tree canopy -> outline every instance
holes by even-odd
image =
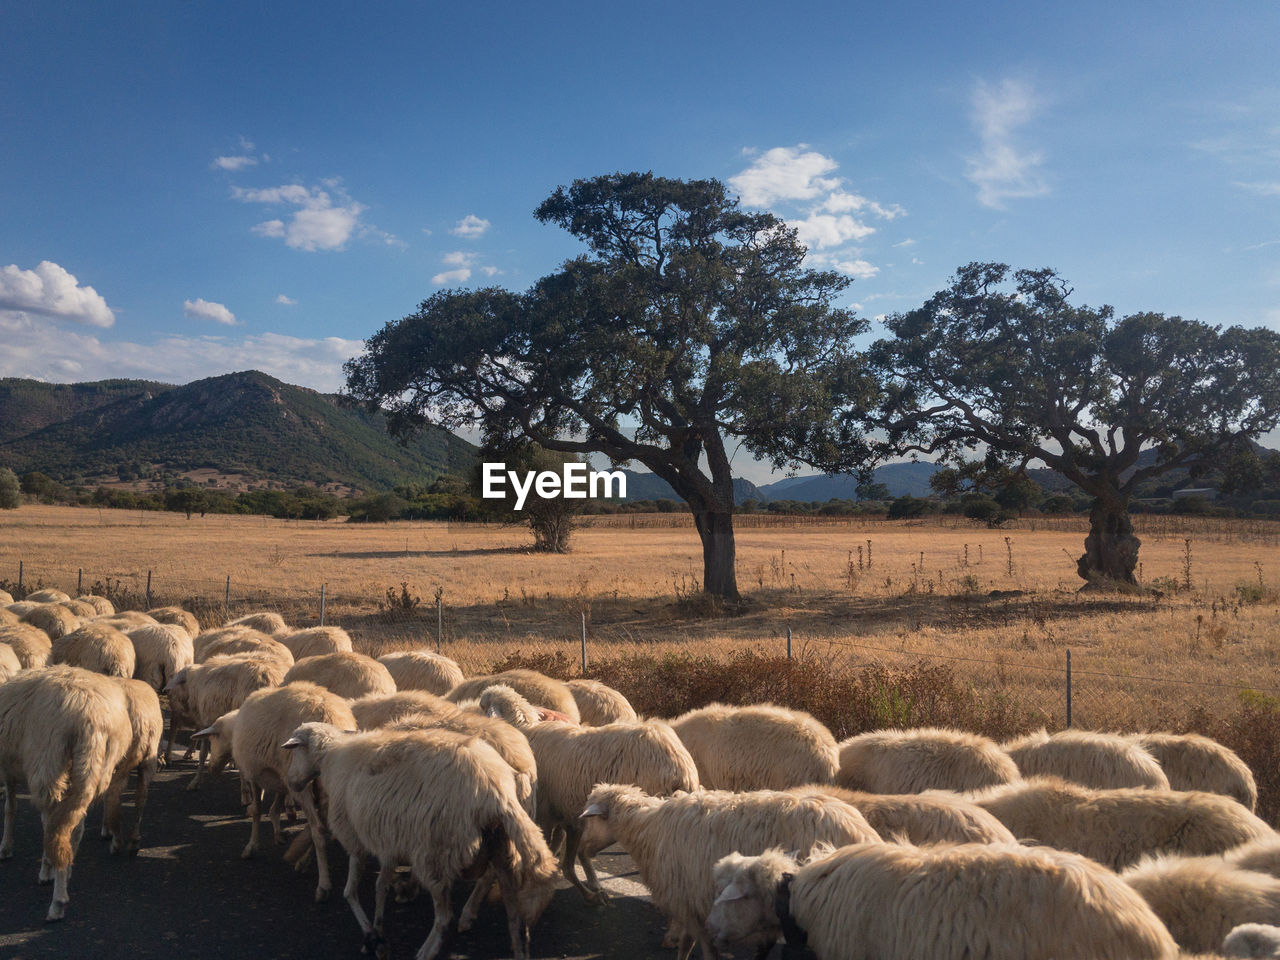
[[[887,445],[902,452],[936,453],[954,460],[975,445],[985,445],[988,458],[1022,471],[1033,460],[1054,468],[1094,498],[1090,533],[1077,569],[1082,578],[1132,582],[1139,544],[1128,518],[1128,504],[1137,485],[1180,466],[1193,469],[1226,457],[1246,441],[1275,427],[1280,416],[1280,335],[1264,328],[1221,327],[1147,311],[1116,319],[1112,308],[1071,305],[1071,288],[1051,269],[1017,270],[1000,263],[970,263],[920,308],[888,317],[886,324],[895,338],[878,341],[871,353],[888,392],[877,422],[887,429]]]
[[[850,281],[838,273],[805,268],[806,250],[792,229],[769,213],[744,211],[717,180],[680,181],[642,173],[619,173],[581,180],[557,189],[534,213],[539,220],[565,228],[589,250],[521,294],[497,288],[438,292],[401,320],[389,322],[367,341],[367,352],[346,365],[348,393],[386,412],[390,429],[403,436],[428,423],[481,429],[486,444],[500,449],[521,438],[564,453],[602,452],[616,464],[637,460],[669,483],[690,506],[704,546],[704,591],[735,599],[731,457],[735,443],[779,467],[810,465],[831,473],[858,467],[869,450],[850,420],[831,416],[840,401],[857,406],[875,392],[851,343],[866,321],[832,304]]]

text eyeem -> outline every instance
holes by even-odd
[[[508,480],[515,495],[514,510],[522,510],[530,491],[535,491],[538,497],[546,499],[561,497],[568,499],[605,498],[626,498],[626,477],[623,471],[591,471],[585,463],[565,463],[560,474],[554,471],[526,471],[522,478],[517,471],[507,470],[504,462],[483,462],[482,467],[482,497],[488,499],[504,499],[507,495],[505,487]]]

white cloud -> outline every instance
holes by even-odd
[[[234,314],[222,303],[206,301],[202,297],[195,300],[185,300],[183,306],[185,316],[190,319],[210,321],[229,326],[236,325],[237,321]]]
[[[837,188],[841,181],[823,176],[837,170],[838,164],[831,158],[807,149],[807,144],[800,144],[795,147],[775,147],[758,156],[748,168],[728,180],[729,185],[739,193],[742,203],[748,206],[768,206],[779,200],[808,200]]]
[[[891,245],[896,248],[907,248],[915,245],[919,242],[913,238],[908,238]]]
[[[1044,159],[1042,153],[1023,149],[1017,142],[1019,130],[1034,118],[1039,108],[1039,101],[1028,86],[1017,81],[1006,79],[994,88],[982,81],[976,86],[972,101],[973,121],[979,132],[981,153],[968,159],[967,178],[978,187],[978,201],[985,206],[1002,210],[1006,200],[1041,196],[1050,192],[1042,168]]]
[[[835,189],[821,204],[820,209],[832,213],[858,212],[865,210],[883,219],[892,220],[906,213],[899,204],[891,204],[886,207],[861,195]]]
[[[363,341],[339,338],[303,339],[270,332],[239,337],[169,335],[143,344],[121,341],[105,341],[77,331],[57,328],[47,320],[31,315],[0,315],[0,334],[6,347],[0,351],[0,375],[59,381],[135,378],[181,383],[238,370],[258,369],[287,382],[331,392],[340,389],[345,381],[341,364],[363,351]]]
[[[454,269],[443,271],[433,276],[431,282],[437,285],[446,285],[463,283],[470,279],[474,270],[478,270],[491,277],[501,272],[494,266],[477,266],[478,254],[468,251],[452,251],[444,255],[441,259],[443,264]]]
[[[875,229],[847,215],[836,216],[822,213],[815,213],[803,220],[791,220],[787,223],[797,230],[798,239],[810,249],[822,249],[838,246],[852,240],[860,240],[874,233]]]
[[[857,279],[869,279],[876,276],[880,272],[880,268],[863,259],[835,260],[831,265],[834,269]]]
[[[476,254],[465,251],[453,251],[442,256],[442,262],[447,265],[458,266],[471,266],[474,262],[476,258]]]
[[[458,222],[450,232],[455,235],[468,239],[475,239],[484,235],[491,226],[490,221],[481,218],[473,214],[469,214]]]
[[[249,156],[239,155],[232,155],[230,156],[219,156],[214,159],[213,164],[217,168],[228,171],[238,171],[247,167],[256,166],[259,162],[257,158]]]
[[[1241,182],[1237,181],[1234,185],[1260,196],[1267,197],[1280,197],[1280,181],[1262,182]]]
[[[34,270],[24,270],[13,264],[0,269],[0,316],[16,317],[28,313],[32,313],[104,328],[112,326],[115,321],[114,313],[93,287],[80,285],[76,277],[58,264],[46,260],[39,263]]]
[[[275,302],[279,304],[290,306],[296,305],[299,302],[295,299],[291,298],[284,294],[280,294],[275,298]]]
[[[435,275],[430,279],[432,283],[438,285],[448,285],[466,282],[471,277],[471,270],[467,268],[458,269],[442,272]]]
[[[322,181],[322,187],[308,188],[300,184],[289,184],[276,187],[253,189],[232,187],[232,196],[242,202],[275,205],[287,204],[297,207],[288,220],[277,218],[259,222],[250,231],[260,236],[284,239],[289,247],[306,251],[336,251],[344,249],[351,236],[359,230],[361,236],[374,236],[390,244],[399,243],[393,236],[361,222],[360,217],[367,210],[366,206],[351,199],[336,178]]]

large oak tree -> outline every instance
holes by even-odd
[[[888,389],[880,423],[888,428],[889,444],[901,452],[939,453],[954,460],[976,445],[986,445],[989,456],[1021,471],[1032,461],[1043,461],[1093,497],[1089,533],[1076,569],[1087,582],[1133,582],[1140,542],[1129,519],[1129,503],[1137,485],[1175,469],[1218,465],[1239,446],[1276,426],[1280,413],[1280,334],[1267,329],[1223,328],[1155,313],[1137,313],[1117,320],[1111,307],[1072,306],[1070,289],[1052,269],[1010,271],[1003,263],[970,263],[920,308],[886,319],[894,338],[877,342],[871,352]]]
[[[532,440],[551,451],[603,454],[616,464],[638,461],[670,484],[689,506],[703,544],[705,593],[737,600],[731,458],[736,444],[782,468],[809,465],[832,472],[861,466],[867,447],[854,429],[831,415],[842,398],[858,407],[874,390],[851,343],[866,321],[832,303],[850,281],[836,273],[805,268],[805,250],[793,230],[769,213],[744,211],[717,180],[680,181],[642,173],[618,173],[575,182],[554,192],[534,213],[539,220],[566,228],[588,249],[522,294],[496,288],[436,293],[405,318],[390,322],[367,341],[367,352],[346,365],[348,393],[386,411],[390,428],[401,435],[433,422],[449,428],[480,427],[486,443],[499,448],[517,439]]]

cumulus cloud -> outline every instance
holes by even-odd
[[[455,235],[468,239],[475,239],[484,235],[491,226],[490,221],[481,218],[473,214],[469,214],[460,220],[450,232]]]
[[[81,286],[76,277],[58,264],[46,260],[39,263],[34,270],[23,270],[13,263],[0,270],[0,316],[7,315],[14,317],[30,313],[106,328],[114,324],[115,316],[101,295],[91,286]]]
[[[788,220],[789,225],[797,230],[798,239],[810,249],[822,249],[838,246],[852,240],[860,240],[874,233],[875,229],[847,215],[837,216],[825,213],[814,213],[804,220]]]
[[[266,156],[259,157],[254,155],[255,147],[253,142],[241,136],[239,140],[240,153],[215,157],[212,163],[213,168],[234,172],[250,167],[258,165],[261,160],[267,160]]]
[[[183,306],[185,316],[190,319],[210,321],[229,326],[236,325],[237,321],[234,314],[224,305],[220,303],[207,301],[201,297],[195,300],[185,300]]]
[[[363,351],[363,341],[335,337],[309,339],[268,332],[240,337],[170,335],[144,344],[124,341],[104,341],[95,336],[54,327],[47,319],[30,314],[0,314],[0,332],[6,347],[0,351],[0,376],[18,376],[56,381],[134,378],[180,383],[239,370],[258,369],[282,380],[328,392],[338,391],[345,383],[342,364]]]
[[[740,196],[742,203],[748,206],[768,206],[779,200],[808,200],[835,189],[841,184],[840,179],[824,176],[837,170],[838,164],[831,158],[807,149],[808,144],[800,144],[794,147],[775,147],[758,156],[747,169],[729,179],[728,183]]]
[[[477,264],[478,257],[476,253],[468,251],[454,251],[445,254],[442,258],[442,262],[445,266],[454,268],[436,274],[431,279],[432,283],[438,285],[446,285],[463,283],[470,279],[474,270],[478,270],[490,278],[501,272],[494,266]]]
[[[338,251],[343,249],[354,234],[374,236],[390,244],[398,243],[395,237],[361,221],[361,215],[369,208],[349,197],[339,181],[331,179],[309,188],[300,184],[288,184],[275,187],[251,189],[232,187],[232,197],[243,202],[297,207],[286,219],[276,218],[263,221],[252,227],[251,231],[260,236],[283,239],[289,247],[306,251]]]
[[[275,302],[282,305],[292,306],[297,304],[298,300],[291,298],[284,294],[280,294],[275,298]]]
[[[1266,181],[1244,182],[1237,181],[1234,185],[1260,196],[1267,197],[1280,197],[1280,181]]]
[[[1002,210],[1007,200],[1041,196],[1050,192],[1042,170],[1044,159],[1042,152],[1025,149],[1018,143],[1020,131],[1037,115],[1040,104],[1030,86],[1007,78],[995,87],[979,81],[972,98],[972,117],[980,138],[980,154],[969,158],[966,177],[978,187],[978,201],[985,206]]]

